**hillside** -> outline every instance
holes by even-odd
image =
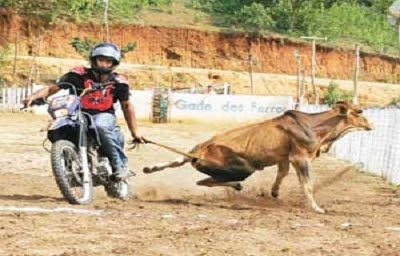
[[[168,17],[173,18],[176,14],[161,13],[158,19],[154,19],[154,15],[142,12],[142,25],[110,25],[111,40],[122,46],[134,41],[137,45],[135,51],[127,53],[124,63],[147,65],[142,67],[122,68],[123,72],[127,74],[133,88],[146,88],[161,84],[161,86],[176,88],[188,87],[198,84],[228,82],[232,84],[234,93],[238,94],[249,93],[249,54],[253,59],[254,84],[256,94],[289,95],[295,96],[297,67],[294,53],[295,49],[303,56],[301,61],[306,80],[307,93],[312,93],[309,81],[311,48],[308,42],[276,35],[251,36],[241,32],[223,32],[210,28],[206,29],[204,25],[185,23],[183,18],[173,23],[180,22],[185,26],[178,28],[167,23]],[[0,14],[0,32],[2,44],[10,46],[9,53],[13,54],[13,44],[18,30],[18,55],[45,56],[64,58],[83,59],[69,44],[72,37],[99,39],[104,34],[101,25],[76,23],[62,23],[46,26],[36,21],[12,14],[3,10]],[[361,104],[387,104],[394,96],[400,96],[400,87],[394,84],[382,84],[371,88],[373,82],[398,83],[400,71],[399,58],[361,51],[361,63],[360,80],[366,82],[367,86],[361,86]],[[348,80],[352,78],[354,59],[353,50],[335,47],[325,44],[317,44],[316,77],[323,79],[317,81],[321,95],[330,81]],[[61,65],[51,62],[37,62],[38,67],[35,78],[36,82],[50,81],[70,68],[75,64]],[[33,61],[20,58],[17,63],[20,84],[28,79]],[[10,60],[8,65],[3,68],[2,73],[6,81],[11,82],[13,67]],[[342,89],[351,90],[351,82],[339,82]],[[146,23],[157,24],[158,20],[159,25],[146,25]]]

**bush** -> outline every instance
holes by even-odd
[[[228,26],[235,25],[235,27],[243,28],[253,30],[269,30],[292,36],[312,35],[317,36],[328,37],[331,42],[338,43],[345,43],[351,41],[352,43],[358,43],[370,46],[377,52],[392,52],[397,51],[397,41],[396,29],[388,24],[386,15],[388,7],[394,1],[390,0],[376,0],[372,1],[356,0],[298,0],[294,1],[282,0],[265,1],[243,0],[217,1],[213,0],[190,0],[188,6],[195,9],[200,9],[219,17],[218,21],[224,21],[218,25]]]
[[[326,10],[322,9],[321,10],[315,9],[312,13],[305,21],[305,28],[304,32],[314,35],[328,37],[330,41],[338,42],[350,39],[373,47],[377,51],[386,51],[388,47],[396,47],[397,43],[396,31],[388,23],[384,14],[376,12],[371,8],[352,3],[345,3],[335,4],[330,8]]]
[[[327,90],[324,95],[324,103],[330,106],[334,104],[335,102],[340,101],[349,101],[352,99],[352,95],[351,93],[340,89],[338,84],[336,82],[332,81],[331,81],[329,85]]]
[[[70,40],[70,44],[75,50],[77,52],[82,56],[88,59],[91,48],[99,42],[94,41],[86,37],[82,39],[78,37],[75,37]],[[131,42],[126,45],[121,47],[121,57],[124,58],[125,54],[129,52],[134,50],[136,47],[136,43],[131,43]]]
[[[390,102],[389,105],[400,105],[400,96],[398,97],[393,97]]]
[[[237,24],[241,24],[241,26],[246,28],[250,30],[262,30],[270,28],[274,23],[267,9],[261,4],[256,3],[252,3],[251,5],[245,6],[240,10],[236,12],[233,19]]]
[[[82,39],[78,37],[75,37],[70,40],[70,44],[75,50],[77,52],[82,56],[85,58],[88,58],[90,49],[95,45],[95,41],[91,40],[86,37],[83,39]]]
[[[261,31],[268,30],[292,36],[310,35],[328,37],[332,43],[358,43],[370,46],[377,52],[397,52],[397,36],[396,29],[388,24],[386,14],[389,6],[393,0],[275,0],[232,0],[226,1],[204,0],[114,0],[109,2],[108,16],[110,21],[132,23],[143,8],[159,8],[168,6],[170,14],[174,12],[174,3],[181,1],[186,7],[196,9],[210,14],[215,25],[232,26],[251,31],[257,30]],[[47,24],[52,24],[60,20],[68,20],[103,23],[104,0],[95,0],[0,0],[0,7],[9,7],[24,15],[41,19]],[[194,23],[203,21],[200,13],[194,16]]]

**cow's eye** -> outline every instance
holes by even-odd
[[[362,114],[363,112],[363,110],[356,110],[357,115],[358,114]]]

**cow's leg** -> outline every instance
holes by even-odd
[[[163,170],[163,169],[170,168],[178,167],[183,165],[191,160],[189,157],[179,157],[181,158],[177,158],[176,160],[165,163],[160,163],[155,165],[151,167],[144,167],[143,170],[144,173],[150,173]]]
[[[220,182],[211,177],[204,179],[197,182],[196,184],[202,186],[212,187],[217,186],[231,187],[238,191],[242,190],[243,186],[239,183],[241,182]]]
[[[292,162],[292,163],[296,170],[300,183],[302,186],[306,197],[308,201],[308,202],[314,210],[320,213],[325,213],[325,212],[315,201],[313,197],[313,183],[310,177],[311,165],[310,160],[308,159],[297,159],[293,161]]]
[[[283,160],[285,161],[279,162],[278,167],[277,176],[274,184],[271,191],[271,195],[276,198],[279,196],[279,189],[282,181],[285,176],[287,176],[289,169],[289,161],[287,160]]]

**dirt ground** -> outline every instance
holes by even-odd
[[[62,197],[55,184],[50,167],[49,154],[44,151],[41,145],[45,134],[38,131],[47,123],[47,117],[28,114],[0,113],[0,255],[61,255],[65,256],[86,255],[282,255],[400,255],[400,189],[388,184],[380,178],[358,172],[347,163],[325,155],[315,161],[313,173],[316,181],[316,201],[328,211],[326,215],[316,214],[307,208],[304,196],[293,169],[282,185],[280,198],[276,201],[269,196],[270,188],[276,174],[276,168],[268,168],[251,176],[244,184],[245,189],[239,193],[223,188],[207,188],[195,186],[195,182],[205,176],[193,170],[190,165],[147,175],[140,170],[150,164],[173,159],[178,155],[148,144],[137,150],[127,151],[131,169],[138,173],[131,186],[137,191],[137,198],[126,201],[107,198],[102,188],[96,188],[94,202],[86,206],[70,206]],[[155,125],[144,121],[139,123],[143,134],[150,139],[185,150],[202,141],[219,131],[226,129],[230,125],[172,124]],[[39,210],[92,210],[86,214],[78,212],[26,212],[16,211],[29,208]]]

